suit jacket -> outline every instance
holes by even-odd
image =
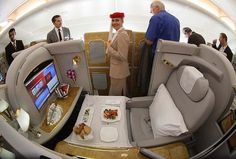
[[[6,59],[9,66],[10,66],[10,65],[14,59],[12,56],[13,53],[21,50],[24,50],[24,45],[22,41],[23,40],[16,40],[16,49],[11,42],[5,47]]]
[[[205,39],[202,37],[203,36],[195,32],[192,32],[192,35],[189,36],[188,41],[189,44],[194,44],[198,46],[201,44],[206,44]]]
[[[129,67],[128,62],[129,41],[129,37],[127,33],[124,29],[120,29],[122,30],[119,30],[117,35],[108,49],[107,53],[110,55],[110,77],[118,79],[122,79],[125,78],[130,75]]]
[[[224,51],[225,52],[227,56],[226,56],[229,61],[231,62],[233,57],[233,54],[229,46],[227,44],[227,46]],[[212,45],[212,47],[218,50],[220,50],[221,46],[220,44],[218,47],[216,45]]]
[[[151,75],[153,62],[154,54],[152,52],[152,46],[145,43],[142,45],[141,46],[141,60],[138,74],[137,83],[137,84],[141,91],[141,96],[147,96]]]
[[[55,28],[53,28],[47,35],[47,42],[50,43],[58,42],[59,40],[59,39],[55,30]],[[63,39],[66,39],[70,40],[71,39],[70,32],[69,28],[63,27],[62,26],[63,36],[64,34]]]

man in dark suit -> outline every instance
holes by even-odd
[[[227,35],[224,33],[220,33],[219,41],[220,43],[218,47],[216,46],[217,40],[218,39],[213,40],[213,42],[212,47],[220,51],[221,52],[225,53],[228,60],[231,62],[233,57],[233,54],[230,48],[227,43]]]
[[[13,53],[21,50],[24,50],[24,45],[22,41],[23,40],[16,40],[16,33],[14,28],[13,28],[9,30],[9,34],[10,42],[5,48],[6,58],[8,64],[10,67],[10,65],[14,59],[12,56]]]
[[[183,31],[186,36],[187,38],[188,36],[188,43],[190,44],[194,44],[198,46],[201,44],[206,44],[205,40],[202,35],[201,35],[197,33],[192,31],[191,28],[187,27],[186,27],[182,29],[184,30]]]
[[[60,15],[56,15],[52,17],[52,22],[54,26],[54,30],[53,28],[47,35],[47,42],[50,43],[58,42],[63,41],[69,40],[71,39],[70,32],[69,28],[63,27],[62,26],[62,19]]]

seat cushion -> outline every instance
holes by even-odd
[[[209,83],[207,79],[205,79],[205,78],[201,72],[194,67],[192,66],[182,66],[178,69],[177,73],[177,77],[180,85],[183,90],[188,96],[192,101],[197,102],[203,99],[206,95],[209,89]]]
[[[172,99],[168,91],[164,85],[165,84],[161,84],[158,89],[153,101],[149,109],[150,118],[151,120],[151,124],[154,136],[154,138],[158,138],[160,136],[179,136],[179,135],[188,131],[180,111],[178,109]]]
[[[167,82],[166,86],[175,104],[181,113],[184,119],[186,125],[190,133],[195,131],[204,123],[211,113],[215,103],[215,97],[213,91],[209,88],[204,98],[198,102],[195,102],[189,98],[189,96],[184,92],[179,83],[177,79],[178,79],[177,71],[174,71],[169,78]]]
[[[130,119],[132,135],[134,141],[140,141],[144,140],[153,139],[153,133],[151,128],[148,108],[131,108],[130,111]]]

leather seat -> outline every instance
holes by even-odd
[[[149,105],[144,106],[140,108],[134,107],[130,107],[130,123],[132,136],[134,141],[143,146],[153,146],[156,144],[162,144],[167,143],[188,137],[193,132],[197,130],[206,120],[212,111],[215,103],[215,97],[213,91],[209,87],[208,80],[204,79],[200,79],[196,81],[192,90],[189,95],[184,91],[180,84],[181,76],[183,73],[183,69],[190,68],[190,72],[196,68],[189,66],[182,66],[177,69],[172,73],[167,82],[166,86],[177,108],[178,108],[182,115],[189,131],[187,134],[180,135],[175,137],[171,136],[158,136],[158,138],[154,138],[154,137],[150,121],[149,112]]]
[[[152,75],[149,88],[149,97],[136,97],[127,102],[127,113],[130,141],[134,146],[145,147],[151,147],[171,143],[171,142],[182,141],[188,138],[209,120],[212,120],[212,115],[216,113],[221,115],[230,103],[230,97],[232,94],[232,83],[235,82],[235,77],[232,81],[232,72],[231,68],[222,56],[216,57],[215,52],[209,48],[202,46],[204,50],[210,52],[210,56],[214,56],[211,60],[219,61],[219,58],[225,66],[223,70],[221,67],[213,67],[206,57],[201,57],[201,49],[192,45],[161,40],[158,45],[159,50],[155,57],[152,71]],[[179,136],[158,136],[158,138],[154,138],[153,131],[149,119],[149,107],[152,103],[154,94],[161,83],[164,83],[176,106],[181,113],[185,122],[186,126],[189,131]],[[187,67],[191,67],[202,73],[205,81],[196,82],[191,92],[186,92],[181,85],[181,78],[183,71]],[[220,90],[227,82],[231,77],[231,88],[229,87],[224,95],[224,99],[221,99],[225,102],[224,105],[219,105],[215,102],[219,96]],[[215,120],[210,122],[216,122],[216,118]]]

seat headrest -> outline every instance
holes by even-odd
[[[192,101],[197,102],[203,99],[205,96],[209,88],[209,84],[208,80],[204,77],[202,73],[194,67],[192,66],[182,66],[178,68],[177,74],[178,82],[185,93]]]

